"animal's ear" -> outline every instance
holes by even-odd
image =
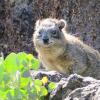
[[[40,25],[41,20],[40,19],[36,21],[35,26],[35,30],[37,30]]]
[[[66,21],[62,19],[58,21],[58,26],[61,30],[62,29],[66,27]]]

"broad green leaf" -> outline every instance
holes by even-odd
[[[27,94],[28,94],[26,89],[22,89],[24,88],[20,89],[21,93],[25,96]]]
[[[29,92],[28,93],[28,99],[26,100],[40,100],[37,98],[39,98],[37,94],[36,88],[34,87],[30,89],[32,90]]]
[[[7,92],[7,100],[13,100],[14,94],[14,90],[12,89],[8,91]]]
[[[27,54],[27,59],[30,61],[34,60],[32,59],[34,58],[32,54]]]
[[[25,78],[29,78],[30,77],[30,73],[29,70],[24,68],[23,72],[22,70],[21,72],[21,76]]]
[[[49,83],[48,87],[50,91],[51,90],[52,90],[56,88],[56,84],[54,82],[50,82],[52,83]]]
[[[30,78],[28,78],[20,77],[20,88],[25,88],[26,86],[26,89],[30,81]]]
[[[39,91],[40,93],[41,87],[42,86],[34,85],[34,86],[38,94]]]
[[[20,70],[25,69],[23,68],[28,66],[28,62],[26,58],[27,56],[28,55],[24,52],[21,52],[17,54],[17,56],[19,61],[20,67],[19,65]]]
[[[48,91],[47,90],[44,86],[41,85],[43,85],[42,81],[38,79],[34,80],[34,82],[33,82],[31,76],[30,78],[29,70],[30,68],[35,69],[35,70],[39,68],[39,60],[35,58],[34,57],[32,54],[28,54],[23,52],[21,52],[17,54],[16,53],[12,53],[7,56],[5,60],[4,59],[0,57],[0,80],[3,80],[1,81],[0,81],[1,85],[0,86],[0,100],[27,100],[25,99],[30,100],[41,100],[40,97],[43,96],[47,95]],[[47,79],[45,78],[42,80],[47,81]],[[34,83],[33,84],[31,87],[31,83]],[[17,73],[18,71],[19,73],[19,74]]]
[[[42,84],[41,80],[37,79],[35,81],[34,79],[34,84],[40,86],[42,86]]]
[[[0,90],[0,100],[5,100],[6,98],[6,92],[2,90]]]
[[[32,86],[31,91],[34,95],[37,95],[37,91],[35,87],[33,87]]]
[[[22,100],[23,96],[23,93],[19,90],[21,89],[18,88],[14,89],[14,100]]]
[[[26,60],[27,56],[28,55],[24,52],[21,52],[17,54],[17,56],[19,60],[20,64],[21,63],[25,60]]]
[[[10,53],[12,54],[9,54],[6,58],[4,62],[4,66],[5,70],[9,73],[14,73],[18,70],[19,62],[17,56],[18,55],[14,53]]]
[[[5,83],[6,84],[10,81],[11,81],[10,75],[8,75],[5,71],[3,78],[3,80]]]
[[[20,63],[21,62],[26,59],[27,55],[25,52],[20,52],[17,54],[19,61],[20,59]]]
[[[41,89],[40,96],[46,96],[48,93],[47,89],[45,88],[47,87],[42,86]]]
[[[32,65],[32,69],[37,70],[39,69],[40,63],[38,59],[35,58],[31,61]]]
[[[24,67],[28,68],[29,62],[27,60],[23,60],[21,65],[24,66],[21,68],[26,68]]]
[[[39,68],[39,64],[40,64],[38,59],[35,58],[32,54],[28,54],[27,57],[27,58],[29,62],[29,67],[35,70],[37,70]]]

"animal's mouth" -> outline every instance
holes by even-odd
[[[41,47],[46,49],[51,47],[55,44],[54,43],[53,41],[50,41],[46,43],[45,44],[42,40],[38,39],[37,40],[35,43],[40,49]]]
[[[49,43],[43,43],[43,47],[48,48],[52,46],[53,45],[50,41]]]

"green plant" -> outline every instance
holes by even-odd
[[[38,70],[39,66],[39,60],[35,58],[34,58],[32,54],[27,54],[23,52],[21,52],[17,54],[16,53],[12,53],[8,55],[5,59],[2,57],[0,57],[0,100],[44,100],[44,96],[46,96],[50,90],[54,89],[55,88],[55,84],[54,83],[50,83],[48,86],[48,90],[45,86],[45,85],[48,81],[48,79],[46,78],[41,79],[43,80],[35,79],[33,81],[30,75],[30,69],[37,70]]]

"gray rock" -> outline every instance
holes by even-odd
[[[48,77],[50,83],[51,82],[55,82],[56,86],[56,88],[52,91],[50,93],[46,98],[45,100],[99,100],[100,96],[100,80],[97,80],[91,77],[83,77],[79,75],[75,74],[73,74],[69,76],[67,76],[63,74],[61,74],[55,71],[49,71],[42,70],[38,71],[31,71],[31,76],[36,79],[38,78],[39,79],[43,79],[41,78],[45,76]]]

